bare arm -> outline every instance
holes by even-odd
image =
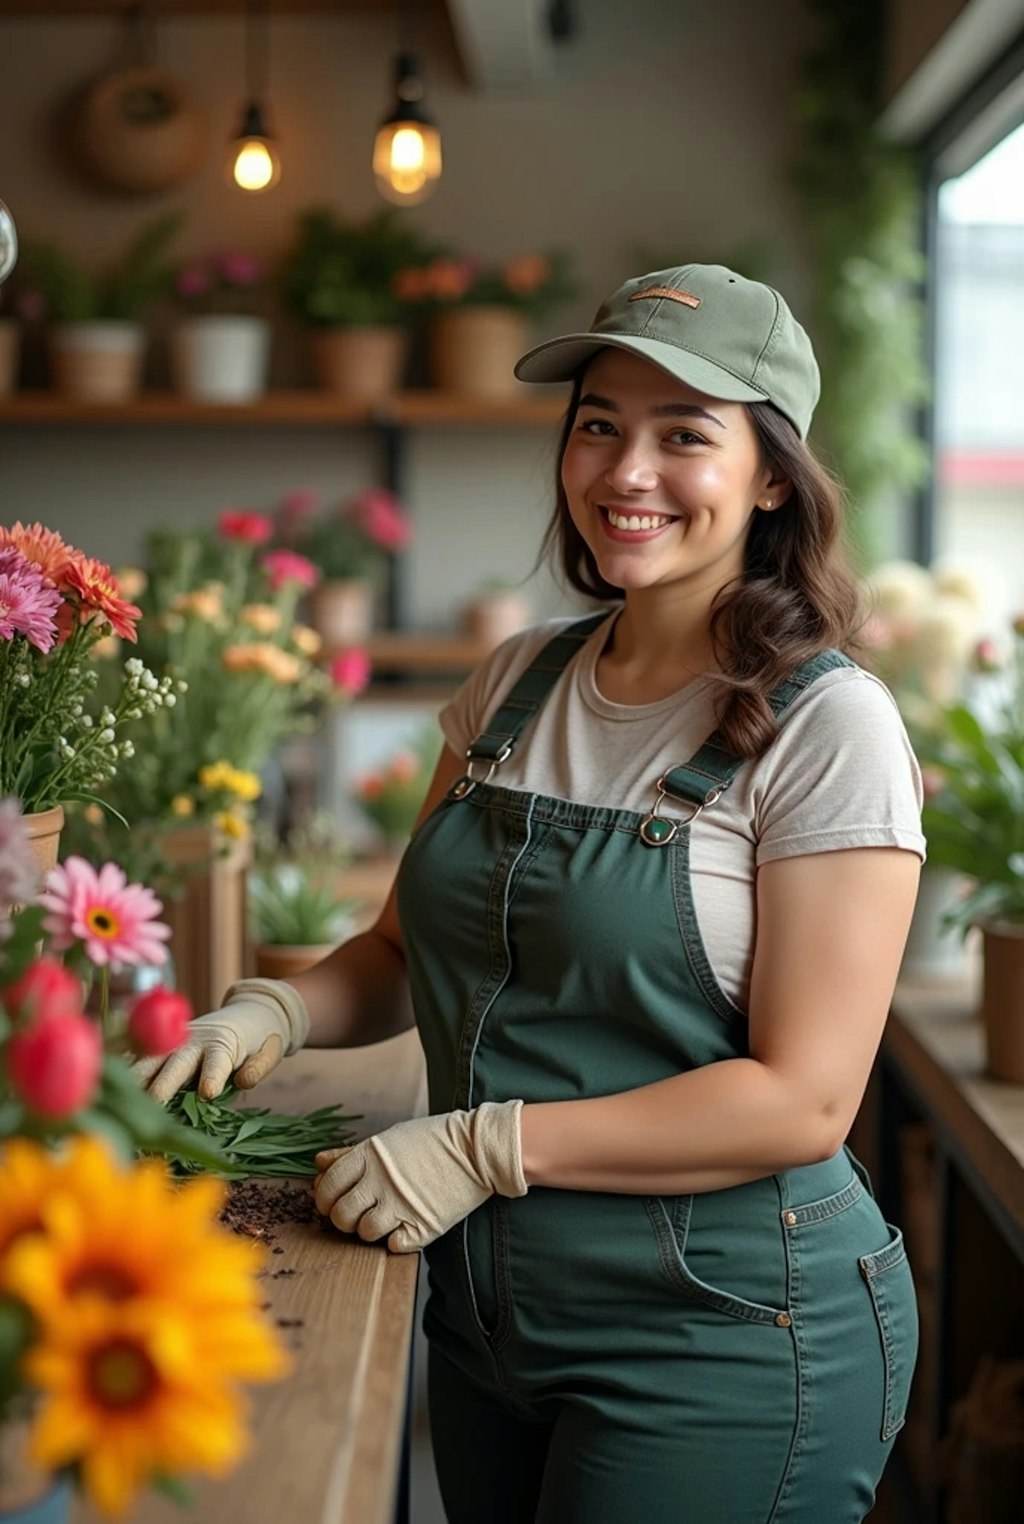
[[[414,1024],[394,884],[373,927],[344,943],[315,966],[286,981],[296,989],[306,1004],[311,1024],[307,1047],[356,1047],[378,1042],[410,1028]],[[465,770],[465,761],[445,746],[417,821],[417,827],[431,812]]]
[[[917,892],[919,861],[909,852],[888,848],[863,848],[784,859],[764,865],[757,877],[758,927],[750,995],[749,1057],[718,1062],[642,1088],[601,1098],[525,1105],[522,1111],[522,1159],[527,1182],[546,1186],[627,1193],[682,1194],[726,1188],[787,1168],[830,1157],[842,1144],[856,1115],[882,1035]]]

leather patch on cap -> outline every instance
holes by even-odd
[[[671,288],[657,286],[642,290],[630,296],[628,300],[632,302],[643,299],[669,299],[680,303],[694,309],[700,306],[702,299],[688,292]]]

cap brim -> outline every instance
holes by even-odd
[[[702,356],[659,340],[642,337],[579,333],[550,340],[528,351],[515,365],[514,374],[523,382],[548,383],[573,380],[580,366],[602,348],[611,347],[635,354],[654,364],[671,376],[715,398],[742,402],[767,400],[767,394],[751,386]]]

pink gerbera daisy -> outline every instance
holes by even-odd
[[[61,596],[36,565],[15,548],[11,546],[0,550],[0,638],[9,640],[19,633],[40,651],[47,652],[53,647],[57,632],[55,615],[62,601]]]
[[[125,874],[116,864],[106,863],[98,872],[83,858],[72,856],[48,874],[46,890],[38,899],[49,913],[42,924],[51,935],[53,950],[62,951],[81,941],[89,959],[96,965],[116,969],[125,965],[162,964],[167,959],[164,943],[170,936],[169,928],[155,919],[162,909],[162,904],[147,886],[127,883]]]

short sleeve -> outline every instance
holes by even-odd
[[[447,743],[460,757],[464,757],[468,747],[484,728],[487,718],[494,713],[516,682],[545,644],[563,629],[576,622],[575,618],[558,618],[518,632],[501,643],[469,676],[439,713],[439,722]]]
[[[921,829],[922,786],[920,770],[896,704],[882,682],[859,668],[843,668],[819,678],[797,702],[783,721],[778,738],[760,760],[754,788],[757,865],[784,857],[861,847],[898,847],[915,853],[924,861],[927,847]]]

